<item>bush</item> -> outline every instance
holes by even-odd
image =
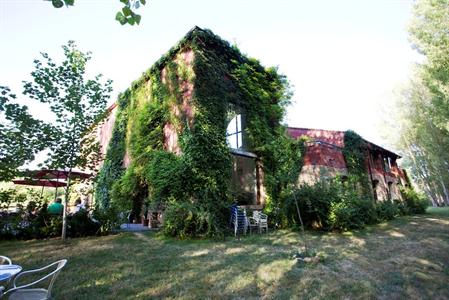
[[[92,219],[96,222],[98,227],[97,234],[106,234],[119,228],[121,224],[126,222],[126,216],[119,213],[119,210],[114,206],[110,206],[109,208],[99,209],[94,210],[92,214]]]
[[[397,199],[393,200],[393,202],[396,206],[398,210],[399,214],[399,215],[403,216],[405,215],[409,215],[410,213],[410,211],[408,207],[405,202],[405,201],[400,200]]]
[[[360,198],[357,189],[353,189],[353,182],[351,178],[344,182],[337,178],[331,181],[320,181],[312,185],[304,185],[289,195],[285,196],[283,211],[285,218],[284,226],[293,228],[298,227],[299,223],[294,199],[296,198],[298,202],[304,224],[309,227],[320,228],[326,230],[344,230],[356,228],[363,228],[365,224],[373,224],[377,222],[377,217],[375,207],[373,201],[369,199]]]
[[[68,236],[72,237],[76,237],[89,236],[94,235],[98,233],[100,228],[100,222],[92,220],[89,215],[87,210],[82,209],[76,213],[72,215],[68,216]]]
[[[359,210],[355,202],[349,201],[343,201],[339,202],[334,202],[331,204],[329,216],[329,222],[331,226],[331,229],[338,230],[344,230],[361,228],[365,225],[363,221],[358,215]]]
[[[47,211],[47,205],[44,203],[37,212],[33,213],[23,209],[16,213],[1,213],[0,218],[0,239],[36,239],[54,237],[60,237],[62,230],[62,216],[50,215]],[[67,215],[67,236],[72,237],[77,237],[88,236],[111,231],[120,225],[117,214],[109,212],[94,212],[94,218],[91,218],[87,210],[82,210],[72,215]]]
[[[178,202],[172,199],[173,200],[169,201],[165,210],[163,232],[166,235],[175,237],[176,236],[181,238],[216,235],[222,235],[223,233],[224,224],[220,224],[222,219],[223,221],[224,207],[216,207],[213,209],[208,209],[199,204],[195,204],[188,202]],[[216,209],[214,214],[210,213]]]
[[[406,205],[407,206],[410,213],[415,214],[421,214],[425,213],[426,209],[429,205],[429,201],[423,195],[419,194],[412,189],[411,188],[401,189],[401,193]]]
[[[393,201],[389,200],[385,200],[376,204],[376,210],[378,217],[379,221],[385,221],[392,220],[401,213],[398,207]]]

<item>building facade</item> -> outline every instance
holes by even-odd
[[[343,153],[345,132],[319,129],[297,128],[288,128],[289,135],[293,138],[299,138],[303,136],[308,138],[304,162],[300,176],[299,181],[305,183],[312,184],[321,178],[331,178],[338,175],[344,177],[348,175],[348,171]],[[365,165],[372,188],[374,200],[401,199],[400,188],[410,185],[409,184],[406,172],[398,166],[397,161],[400,157],[399,155],[375,144],[365,140]]]

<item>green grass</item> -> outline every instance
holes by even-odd
[[[27,241],[0,241],[0,255],[7,255],[26,269],[39,267],[62,258],[70,260],[54,285],[55,299],[124,299],[179,298],[191,299],[206,298],[263,298],[340,299],[344,298],[415,299],[449,299],[449,208],[431,208],[426,215],[404,217],[359,231],[347,232],[342,234],[332,233],[307,232],[307,239],[315,251],[319,251],[325,259],[321,262],[300,267],[291,256],[303,243],[297,232],[273,231],[268,234],[245,237],[239,241],[229,237],[224,241],[198,240],[179,240],[162,238],[153,233],[138,234],[130,233],[100,237],[72,239],[65,245],[59,239]]]

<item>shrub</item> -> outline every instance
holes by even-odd
[[[218,211],[214,214],[211,213],[212,209],[203,208],[202,205],[188,202],[179,202],[173,200],[169,201],[165,210],[163,232],[165,235],[172,236],[176,236],[181,238],[192,237],[218,235],[223,234],[222,230],[223,226],[220,221],[224,218],[218,214],[223,214],[223,208],[217,207]]]
[[[93,211],[92,218],[98,225],[98,229],[96,233],[99,234],[105,234],[115,230],[119,228],[121,224],[125,222],[126,216],[121,214],[118,209],[114,206],[110,206],[110,207],[102,209],[97,209]]]
[[[171,201],[166,208],[164,218],[164,222],[163,231],[165,235],[172,236],[178,236],[184,238],[189,236],[193,236],[196,232],[196,227],[195,220],[197,212],[195,207],[189,203],[180,203],[173,201]]]
[[[405,202],[405,201],[400,200],[397,199],[393,200],[393,202],[396,206],[398,208],[398,212],[400,216],[409,215],[410,213],[410,211],[408,207]]]
[[[91,219],[87,210],[82,209],[76,213],[72,215],[68,216],[68,235],[71,237],[76,237],[89,236],[94,235],[99,232],[100,227],[100,223],[95,221]]]
[[[411,214],[421,214],[425,213],[426,209],[429,205],[429,201],[423,195],[419,194],[412,189],[410,188],[406,188],[401,190],[401,193],[404,200]]]
[[[331,226],[331,229],[338,230],[346,230],[356,228],[363,228],[365,224],[358,215],[359,210],[355,203],[351,201],[343,201],[339,202],[335,202],[331,204],[329,215],[329,222]]]
[[[376,204],[376,209],[378,217],[380,221],[385,221],[392,220],[401,213],[398,207],[393,201],[389,200],[385,200]]]
[[[284,215],[286,220],[285,224],[290,227],[297,227],[299,223],[294,200],[296,196],[305,226],[319,228],[326,230],[343,230],[355,228],[361,228],[366,224],[373,224],[377,222],[377,217],[375,207],[373,201],[369,199],[360,198],[358,190],[354,188],[355,184],[353,178],[348,178],[347,182],[343,182],[338,178],[330,181],[322,180],[312,185],[303,185],[291,194],[285,197]]]

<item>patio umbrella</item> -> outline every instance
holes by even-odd
[[[25,177],[39,179],[62,179],[67,180],[68,178],[69,171],[65,170],[51,169],[43,169],[39,170],[25,170],[20,172],[21,175]],[[70,178],[73,179],[85,179],[89,178],[93,176],[93,174],[81,171],[76,171],[72,170],[70,173]]]
[[[62,181],[58,181],[47,179],[16,179],[18,180],[13,180],[13,183],[19,185],[40,186],[42,186],[41,196],[42,198],[43,192],[45,187],[52,187],[56,188],[55,193],[55,198],[56,200],[58,186],[59,187],[65,187],[67,183]]]
[[[66,182],[50,180],[48,179],[37,179],[39,180],[33,179],[23,179],[21,180],[13,180],[13,183],[19,185],[41,186],[44,187],[56,187],[54,188],[60,187],[64,187],[66,186]]]

